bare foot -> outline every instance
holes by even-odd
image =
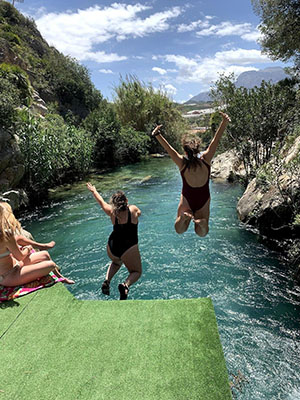
[[[184,213],[181,213],[182,218],[183,216],[183,221],[187,221],[193,219],[194,219],[194,217],[191,213],[187,212],[182,212]]]
[[[56,244],[55,241],[51,241],[51,242],[43,244],[41,245],[43,246],[39,246],[40,251],[41,250],[45,250],[53,248],[55,245]]]
[[[75,284],[75,281],[67,278],[63,277],[63,281],[61,282],[68,284]]]
[[[74,284],[75,282],[76,281],[67,278],[62,275],[59,271],[57,265],[53,271],[53,272],[58,278],[62,278],[63,279],[62,282],[68,284]]]

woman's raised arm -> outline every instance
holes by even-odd
[[[214,137],[211,142],[206,151],[203,152],[203,156],[206,161],[210,163],[215,153],[221,137],[225,130],[227,125],[231,121],[228,115],[222,112],[220,112],[221,116],[222,116],[222,120],[216,132]]]
[[[95,186],[90,183],[87,183],[87,187],[90,192],[94,195],[94,197],[101,207],[105,213],[109,216],[111,216],[113,210],[111,205],[104,201],[104,200],[100,194],[98,192],[95,187]]]
[[[160,127],[161,129],[162,125],[159,125],[152,131],[151,136],[156,138],[158,141],[167,152],[170,156],[173,161],[179,168],[180,170],[183,166],[183,156],[180,155],[167,141],[162,135],[160,132]]]

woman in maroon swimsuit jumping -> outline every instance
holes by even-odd
[[[195,227],[195,232],[202,237],[206,236],[209,230],[210,198],[209,184],[210,174],[210,163],[216,151],[218,144],[223,133],[230,120],[227,114],[220,112],[222,116],[222,120],[209,146],[203,153],[199,154],[201,141],[196,138],[189,140],[183,140],[183,148],[185,152],[185,156],[180,155],[166,140],[160,133],[161,124],[157,126],[152,133],[167,152],[175,163],[179,168],[182,178],[183,185],[175,225],[176,232],[180,234],[185,232],[188,228],[191,220],[193,220]]]

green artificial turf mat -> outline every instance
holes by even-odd
[[[34,294],[33,296],[28,296],[21,299],[14,300],[0,303],[0,339],[4,335],[9,328],[22,314],[25,310],[27,306],[33,299]]]
[[[37,400],[55,399],[120,400],[226,400],[231,398],[227,372],[211,299],[129,301],[77,301],[61,284],[54,287],[38,292],[22,313],[10,327],[0,341],[1,361],[0,400],[24,399]],[[11,313],[15,313],[14,308],[10,308]]]

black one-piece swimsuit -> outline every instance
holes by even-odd
[[[125,251],[133,246],[138,243],[138,224],[131,223],[131,214],[128,208],[128,219],[127,223],[123,224],[119,224],[116,216],[115,219],[115,224],[113,227],[113,231],[109,237],[108,242],[109,247],[112,254],[117,257],[121,258]]]

